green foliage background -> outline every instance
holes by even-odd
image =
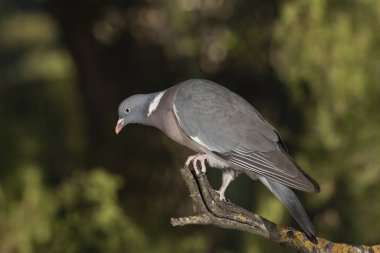
[[[299,194],[316,227],[317,235],[331,240],[365,244],[379,243],[380,219],[380,130],[380,32],[380,2],[376,0],[291,1],[161,0],[130,1],[15,0],[0,2],[0,252],[238,252],[268,252],[285,250],[253,235],[211,227],[196,227],[172,228],[168,218],[192,213],[191,204],[178,170],[190,152],[169,140],[156,130],[139,126],[130,126],[117,138],[112,131],[117,119],[117,105],[123,98],[136,93],[146,93],[161,90],[189,78],[205,78],[217,81],[246,98],[280,131],[292,154],[301,166],[321,184],[321,194]],[[242,176],[233,183],[227,194],[231,200],[276,222],[296,226],[286,210],[264,187]],[[210,169],[208,173],[216,188],[220,185],[219,171]]]

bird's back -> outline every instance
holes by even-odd
[[[277,132],[246,100],[222,86],[210,81],[197,79],[192,79],[179,84],[173,100],[173,109],[180,126],[187,135],[203,147],[229,162],[238,169],[270,178],[290,187],[306,191],[319,191],[319,185],[304,172],[300,168],[287,153]]]
[[[197,79],[192,79],[182,83],[178,89],[174,100],[174,104],[177,109],[176,113],[179,119],[191,119],[192,122],[180,122],[181,127],[191,136],[206,135],[211,139],[214,151],[224,151],[223,146],[230,148],[234,146],[242,145],[248,148],[262,151],[266,151],[275,149],[275,144],[278,140],[278,137],[271,125],[265,121],[261,115],[246,100],[222,86],[210,81]],[[202,132],[198,131],[202,128]]]

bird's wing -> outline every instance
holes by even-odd
[[[173,103],[173,109],[180,126],[187,136],[188,136],[199,145],[226,160],[231,164],[243,170],[256,173],[259,175],[267,177],[290,187],[305,191],[318,191],[318,184],[302,171],[293,161],[283,148],[281,141],[275,129],[268,123],[263,118],[248,102],[236,94],[221,86],[209,81],[203,80],[189,80],[180,85],[175,95]]]
[[[289,187],[300,190],[310,192],[319,192],[320,190],[318,183],[308,175],[294,162],[290,156],[283,151],[278,150],[266,152],[261,152],[237,148],[229,152],[222,154],[217,154],[221,157],[233,164],[250,172],[252,172],[278,182]]]

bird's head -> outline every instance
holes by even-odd
[[[116,125],[115,131],[117,135],[127,124],[134,123],[139,123],[144,124],[147,119],[148,106],[151,99],[151,95],[139,94],[141,95],[136,95],[129,97],[120,103],[118,110],[118,114],[119,118]]]

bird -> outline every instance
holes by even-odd
[[[244,173],[254,180],[258,180],[262,183],[284,204],[310,241],[317,243],[314,226],[298,198],[292,189],[308,192],[320,192],[320,185],[300,168],[300,167],[289,154],[285,145],[278,132],[252,105],[239,95],[212,81],[201,79],[190,79],[177,84],[165,90],[149,94],[140,94],[131,96],[122,101],[118,108],[118,119],[115,129],[116,135],[127,125],[132,123],[147,125],[157,128],[174,141],[196,152],[194,155],[189,156],[185,163],[186,167],[191,165],[196,174],[206,173],[206,162],[210,167],[214,167],[222,170],[222,184],[218,191],[220,200],[226,201],[225,192],[230,183],[240,174]]]

